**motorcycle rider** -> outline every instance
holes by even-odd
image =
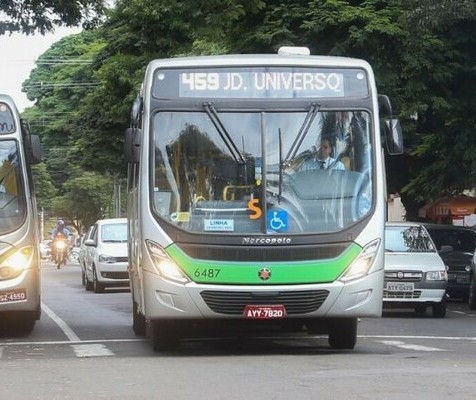
[[[64,220],[58,219],[56,226],[53,230],[51,236],[52,240],[51,247],[51,255],[53,260],[56,260],[56,249],[55,242],[61,240],[65,241],[66,245],[66,258],[68,257],[69,247],[69,239],[72,233],[66,226]]]

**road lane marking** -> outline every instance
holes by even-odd
[[[33,341],[25,342],[27,341],[11,342],[0,342],[0,346],[21,346],[42,345],[70,345],[79,344],[96,343],[121,342],[119,343],[126,342],[134,342],[149,341],[145,338],[136,338],[134,339],[95,339],[89,340],[67,341]]]
[[[404,349],[406,350],[435,352],[444,351],[448,351],[446,350],[434,347],[425,346],[412,344],[408,344],[404,342],[400,341],[392,340],[393,341],[385,340],[380,340],[382,341],[378,341],[388,346],[392,346]]]
[[[43,311],[44,310],[46,313],[59,327],[70,341],[80,341],[80,339],[75,333],[67,324],[64,320],[63,320],[48,307],[42,301],[41,306]]]
[[[405,339],[418,340],[422,339],[427,340],[451,340],[472,341],[476,341],[476,337],[472,337],[442,336],[417,336],[411,335],[413,336],[397,335],[358,335],[358,338],[383,339]]]
[[[71,345],[77,357],[80,358],[97,357],[114,356],[115,354],[111,351],[103,344],[98,343],[96,344],[83,344]]]

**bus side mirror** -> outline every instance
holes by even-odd
[[[391,102],[388,96],[387,95],[379,94],[378,97],[378,101],[379,111],[380,117],[391,117],[393,112]]]
[[[42,155],[40,139],[38,135],[30,135],[29,137],[28,156],[28,160],[30,164],[36,164],[40,163],[42,159]]]
[[[125,132],[124,147],[124,152],[125,158],[128,163],[139,163],[140,137],[140,129],[136,128],[127,128]]]
[[[384,136],[387,150],[390,155],[399,155],[403,153],[403,136],[401,127],[399,119],[385,119],[383,128],[384,130]]]

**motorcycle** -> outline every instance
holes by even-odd
[[[62,263],[65,267],[68,259],[68,243],[66,239],[64,238],[58,238],[53,241],[54,253],[54,261],[57,266],[57,269],[60,269]]]

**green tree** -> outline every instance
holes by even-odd
[[[32,34],[36,32],[43,34],[54,30],[54,26],[76,26],[82,23],[85,28],[91,27],[97,25],[100,21],[105,11],[106,0],[56,0],[32,1],[2,0],[0,4],[0,12],[2,16],[0,23],[0,35],[9,32],[20,32],[28,34]]]
[[[38,209],[51,209],[51,203],[52,199],[56,196],[57,191],[53,184],[50,176],[47,171],[45,163],[40,163],[32,166],[32,173],[33,177]]]
[[[91,172],[86,172],[81,176],[69,180],[65,185],[65,195],[54,198],[52,210],[55,215],[59,215],[66,219],[78,232],[82,233],[98,219],[112,216],[113,194],[113,179],[97,173]]]
[[[89,94],[99,83],[95,77],[92,65],[95,56],[103,45],[94,31],[86,31],[66,37],[54,44],[44,53],[38,59],[36,68],[31,72],[30,76],[22,85],[30,100],[35,101],[35,106],[25,110],[23,115],[29,122],[35,133],[40,135],[44,152],[44,158],[49,174],[53,177],[57,189],[63,194],[63,184],[71,177],[81,174],[83,162],[82,150],[78,148],[78,143],[82,138],[83,131],[88,129],[88,125],[82,126],[80,111],[85,100]]]

